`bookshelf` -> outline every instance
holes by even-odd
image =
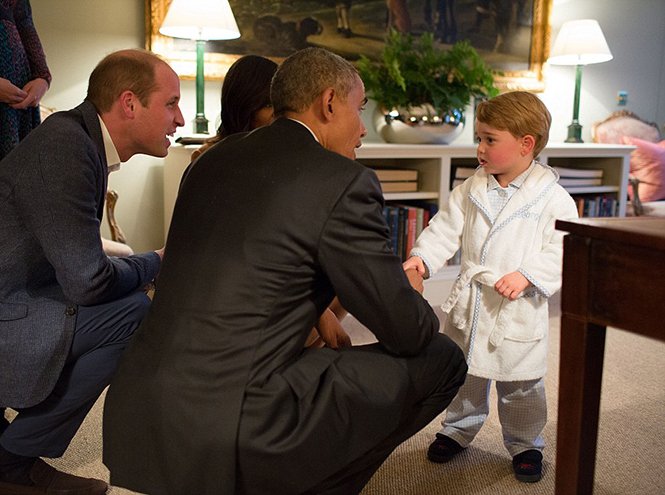
[[[415,193],[387,193],[384,198],[388,201],[397,200],[428,199],[440,202],[447,200],[452,184],[451,170],[457,166],[477,167],[475,145],[407,145],[376,143],[367,143],[357,150],[357,157],[360,162],[371,167],[413,168],[419,170],[419,191]],[[541,153],[539,160],[552,166],[583,169],[599,169],[603,171],[602,184],[597,186],[584,186],[567,188],[571,195],[590,194],[611,194],[616,197],[618,205],[617,216],[625,216],[630,153],[635,147],[623,145],[616,145],[576,143],[552,143]]]
[[[357,150],[357,160],[370,167],[388,167],[417,169],[419,173],[419,191],[415,193],[386,193],[384,197],[388,203],[415,200],[426,200],[440,203],[446,202],[452,188],[454,178],[453,171],[458,166],[475,168],[477,164],[475,145],[406,145],[375,143],[367,143]],[[622,145],[553,143],[541,153],[539,160],[552,166],[580,169],[602,170],[602,184],[595,186],[565,187],[574,198],[582,197],[608,196],[616,200],[616,215],[625,217],[630,153],[635,147]],[[458,266],[452,265],[444,268],[425,283],[425,297],[434,305],[440,304],[445,300],[458,273]]]
[[[387,202],[422,200],[443,204],[449,196],[452,182],[451,171],[456,166],[473,166],[477,165],[475,145],[409,145],[378,143],[367,143],[357,150],[357,160],[370,167],[389,167],[418,170],[418,192],[388,193],[384,195]],[[615,199],[617,216],[625,216],[630,153],[635,147],[623,145],[572,143],[551,143],[540,155],[540,161],[553,166],[584,169],[603,169],[602,185],[596,186],[586,186],[567,188],[573,197],[581,195],[607,195]],[[173,145],[164,161],[164,230],[166,236],[182,172],[189,163],[191,154],[197,145]],[[439,304],[444,301],[458,272],[457,266],[448,266],[425,283],[425,295],[432,304]]]

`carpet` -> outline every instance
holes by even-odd
[[[595,488],[595,495],[665,495],[665,422],[663,416],[665,405],[665,344],[615,329],[608,329],[601,406]],[[556,309],[551,316],[549,371],[546,381],[549,415],[549,421],[545,429],[544,476],[540,482],[533,484],[521,483],[514,479],[510,457],[503,446],[493,390],[491,413],[488,420],[469,448],[447,464],[436,464],[428,462],[424,453],[440,426],[440,417],[396,449],[363,490],[362,495],[486,495],[553,494],[555,474],[556,424],[559,348],[559,319]],[[104,395],[97,402],[63,457],[51,461],[57,468],[76,474],[108,480],[108,472],[101,462],[101,418]],[[355,344],[371,341],[374,337],[351,318],[346,324]],[[109,493],[113,495],[133,494],[120,488],[112,488]]]

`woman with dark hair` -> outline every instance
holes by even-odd
[[[232,134],[249,131],[268,124],[272,121],[273,117],[272,107],[270,101],[270,84],[273,76],[278,66],[275,62],[264,57],[255,55],[245,55],[232,64],[223,81],[221,92],[221,122],[216,135],[207,140],[205,144],[192,154],[192,161],[215,143]]]

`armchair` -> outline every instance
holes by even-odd
[[[630,111],[622,110],[613,113],[603,121],[595,123],[592,128],[592,137],[594,142],[616,144],[630,144],[636,146],[630,157],[629,196],[631,200],[632,214],[636,216],[645,215],[665,216],[665,203],[658,200],[665,200],[665,142],[662,138],[660,130],[655,123],[645,121]]]
[[[109,189],[106,194],[106,213],[111,235],[111,240],[102,237],[102,244],[105,253],[110,256],[117,256],[121,257],[133,254],[131,247],[127,245],[125,236],[122,230],[118,224],[115,217],[115,208],[118,198],[118,194],[115,190]]]

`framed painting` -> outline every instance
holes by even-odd
[[[486,62],[502,75],[497,76],[496,83],[503,90],[525,89],[538,92],[544,89],[542,67],[549,53],[551,0],[288,0],[229,0],[242,36],[236,40],[206,42],[205,62],[206,79],[222,79],[231,63],[240,56],[251,53],[267,56],[278,61],[296,50],[309,46],[325,47],[353,61],[363,54],[371,58],[379,56],[387,29],[394,29],[418,35],[430,30],[442,46],[464,39],[469,40]],[[171,0],[145,0],[146,24],[146,48],[165,57],[182,78],[193,78],[195,73],[195,41],[170,38],[160,35],[159,30]]]

